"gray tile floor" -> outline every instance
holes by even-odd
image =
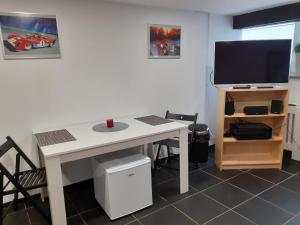
[[[300,225],[300,163],[295,161],[289,161],[284,164],[283,170],[237,170],[220,172],[214,165],[212,157],[207,163],[201,164],[199,168],[190,167],[190,191],[183,195],[179,195],[179,186],[178,171],[164,168],[157,170],[153,179],[153,194],[154,204],[150,207],[115,221],[110,221],[94,198],[93,181],[91,180],[66,187],[65,191],[68,225],[125,225],[183,225],[196,224],[219,225]],[[20,201],[18,210],[10,209],[4,221],[4,225],[46,225],[47,223],[32,206]],[[172,167],[178,167],[178,163],[175,159],[171,164]],[[45,207],[49,208],[47,201],[45,203],[39,202]]]

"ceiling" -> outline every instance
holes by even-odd
[[[158,7],[173,9],[189,10],[196,11],[201,11],[218,14],[229,15],[236,15],[244,13],[277,6],[298,2],[300,2],[300,0],[107,0],[105,1],[114,2],[125,3],[139,5],[147,6]]]

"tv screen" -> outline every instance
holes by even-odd
[[[261,40],[257,41],[241,41],[219,42],[215,42],[215,57],[214,80],[214,84],[244,84],[267,83],[287,83],[289,76],[290,59],[291,49],[291,40]]]

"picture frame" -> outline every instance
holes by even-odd
[[[148,24],[148,58],[153,59],[158,58],[156,59],[163,58],[172,58],[177,59],[181,57],[181,26],[174,25],[156,24]]]
[[[61,58],[59,39],[56,15],[49,15],[30,13],[22,13],[17,12],[15,13],[0,13],[0,33],[4,59],[26,59],[49,58]]]

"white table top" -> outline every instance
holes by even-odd
[[[106,121],[97,121],[81,123],[57,128],[53,129],[45,129],[36,131],[35,133],[47,132],[60,129],[65,129],[71,133],[76,139],[76,141],[73,141],[57,144],[40,147],[42,153],[46,158],[84,150],[127,141],[145,137],[166,132],[174,131],[180,129],[187,128],[187,125],[179,122],[173,122],[155,126],[149,125],[143,122],[133,119],[140,116],[127,116],[129,117],[115,118],[113,122],[123,122],[129,124],[129,128],[121,131],[113,132],[96,132],[92,129],[94,125],[105,122]]]

